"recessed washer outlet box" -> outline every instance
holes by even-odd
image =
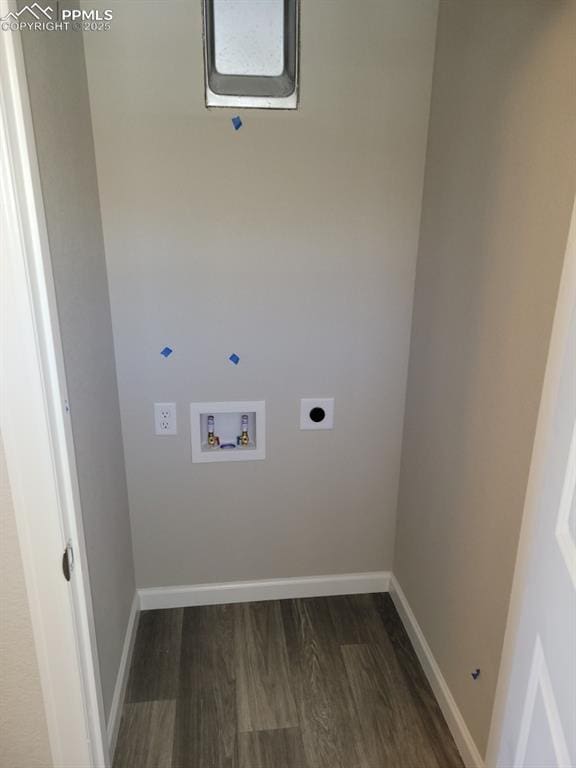
[[[300,430],[330,430],[334,428],[334,398],[307,398],[301,400],[300,415]]]
[[[266,457],[265,401],[237,401],[235,402],[216,402],[194,403],[190,404],[192,459],[192,463],[262,460]],[[245,432],[245,442],[242,440]]]

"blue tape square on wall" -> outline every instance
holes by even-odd
[[[227,359],[235,365],[239,365],[238,364],[240,361],[240,357],[236,354],[234,353]]]
[[[162,349],[160,354],[164,357],[166,358],[170,356],[173,352],[173,350],[169,347],[167,346]]]

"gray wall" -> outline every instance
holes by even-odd
[[[136,1],[117,5],[111,31],[85,38],[113,319],[138,586],[150,586],[389,569],[392,565],[401,437],[437,6],[427,0],[362,0],[362,12],[348,0],[302,2],[302,108],[296,112],[243,111],[244,128],[233,131],[230,110],[205,110],[203,95],[201,3]],[[188,405],[195,400],[266,399],[268,422],[268,456],[265,462],[193,465],[190,458]],[[299,432],[299,397],[335,396],[337,428],[332,432]],[[153,401],[177,401],[179,436],[158,438],[153,435]],[[166,361],[159,353],[166,343],[176,351]],[[238,368],[226,361],[233,351],[242,357]]]
[[[0,436],[0,754],[0,765],[10,768],[49,768],[52,764],[44,706],[24,578],[13,507],[2,442]]]
[[[31,32],[23,35],[24,50],[48,228],[66,369],[80,490],[105,708],[109,711],[131,605],[135,591],[131,538],[108,291],[82,38],[78,33]]]
[[[481,752],[485,749],[500,658],[527,477],[550,331],[576,184],[576,101],[574,59],[576,3],[498,0],[464,3],[457,0],[441,1],[415,301],[399,502],[399,518],[394,570]],[[482,671],[477,683],[469,673],[479,666]]]

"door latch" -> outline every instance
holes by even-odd
[[[67,543],[66,548],[63,554],[62,561],[62,568],[65,579],[69,582],[71,578],[71,573],[74,567],[74,556],[72,544],[71,539]]]

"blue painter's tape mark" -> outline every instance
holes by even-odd
[[[236,354],[234,353],[227,359],[235,365],[239,365],[238,364],[240,361],[240,357]]]
[[[231,121],[235,130],[237,131],[241,128],[243,124],[241,119],[239,116],[235,116],[233,117],[232,117]]]
[[[166,346],[161,352],[160,354],[166,358],[170,356],[173,352],[173,351],[170,347]]]

